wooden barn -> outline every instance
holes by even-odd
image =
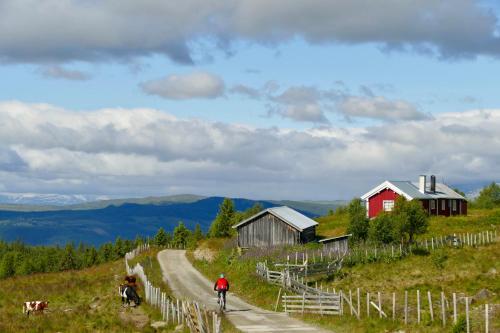
[[[349,237],[353,236],[351,234],[346,234],[348,235],[343,235],[341,236],[328,238],[319,240],[319,241],[323,246],[324,249],[331,250],[334,252],[345,253],[349,250],[348,243]]]
[[[467,215],[467,199],[443,183],[437,183],[435,175],[430,177],[429,183],[425,175],[420,175],[418,183],[407,181],[386,181],[364,194],[361,198],[366,204],[367,214],[369,218],[374,218],[382,211],[392,211],[395,201],[398,196],[403,196],[408,200],[419,200],[423,208],[430,215],[448,216],[457,215]]]
[[[266,209],[234,226],[238,234],[238,246],[242,248],[284,245],[290,245],[306,243],[316,240],[316,227],[318,223],[298,212],[286,206],[276,207]]]

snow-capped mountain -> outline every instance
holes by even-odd
[[[20,193],[0,192],[0,204],[8,204],[31,205],[37,205],[60,206],[84,203],[98,199],[96,196],[78,195],[51,194],[29,193]]]

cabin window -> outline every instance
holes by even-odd
[[[383,210],[386,211],[392,211],[394,207],[394,200],[383,200]]]
[[[457,202],[456,200],[452,200],[452,210],[455,211],[457,210]]]
[[[433,210],[435,209],[435,200],[430,200],[430,209]]]
[[[446,207],[445,206],[446,200],[442,200],[441,203],[441,210],[445,210]]]

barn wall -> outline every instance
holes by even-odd
[[[344,253],[344,252],[348,251],[349,247],[348,246],[348,238],[344,238],[342,239],[336,240],[328,242],[324,242],[323,245],[324,248],[336,252]]]
[[[396,200],[398,196],[399,195],[390,189],[385,189],[370,198],[369,199],[368,215],[370,219],[371,218],[377,216],[379,212],[383,210],[383,201],[386,200]]]
[[[269,213],[266,214],[255,219],[238,228],[238,245],[241,247],[253,247],[266,246],[283,245],[287,244],[291,245],[299,243],[300,239],[300,233],[286,223]]]

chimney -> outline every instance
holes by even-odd
[[[436,191],[436,179],[435,175],[431,175],[430,186],[430,191],[431,193],[435,193]]]
[[[425,193],[426,183],[426,176],[424,175],[420,175],[419,178],[419,190],[421,193]]]

